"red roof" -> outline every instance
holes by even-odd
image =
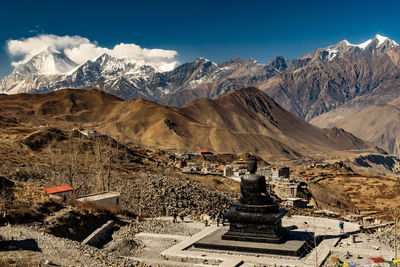
[[[42,190],[46,193],[49,194],[62,192],[69,191],[73,190],[73,188],[67,185],[62,185],[60,186],[45,188]]]
[[[197,153],[204,153],[211,152],[207,149],[203,150],[199,150],[195,152]]]

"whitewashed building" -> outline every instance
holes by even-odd
[[[84,196],[82,196],[76,199],[78,201],[82,202],[86,201],[91,202],[99,206],[100,206],[108,208],[114,206],[119,206],[121,202],[121,194],[118,192],[107,191],[109,192],[104,192],[92,194]]]

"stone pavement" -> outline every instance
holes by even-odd
[[[192,244],[205,237],[212,234],[220,229],[213,225],[175,245],[165,250],[161,254],[165,260],[182,261],[204,264],[212,264],[220,266],[255,266],[259,265],[268,266],[316,266],[316,262],[319,267],[325,261],[330,252],[335,246],[342,236],[339,232],[338,224],[338,220],[323,218],[318,218],[302,216],[293,216],[290,218],[285,218],[283,221],[284,226],[296,225],[298,230],[315,232],[316,234],[325,236],[320,244],[307,255],[302,258],[286,256],[282,256],[248,253],[237,253],[230,251],[223,252],[213,250],[193,249]],[[359,230],[359,225],[352,223],[345,223],[345,231],[352,232]]]
[[[164,234],[146,233],[142,232],[135,235],[137,237],[144,238],[148,237],[159,238],[167,238],[174,239],[182,241],[188,238],[187,237],[187,236],[180,235]]]

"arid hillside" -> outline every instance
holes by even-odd
[[[344,129],[363,139],[371,142],[382,148],[388,152],[395,155],[400,155],[400,137],[399,133],[400,123],[400,96],[387,104],[377,104],[366,106],[358,105],[356,101],[351,105],[346,105],[340,108],[321,115],[315,118],[310,122],[313,124],[322,127],[339,127]]]
[[[118,98],[97,90],[63,90],[41,95],[29,95],[25,94],[8,96],[4,95],[0,96],[0,117],[2,123],[19,125],[25,124],[37,127],[41,125],[55,126],[64,129],[70,129],[74,127],[95,128],[104,133],[109,133],[116,137],[132,141],[150,148],[170,149],[191,151],[199,149],[209,149],[215,152],[223,152],[232,153],[251,152],[256,153],[265,159],[287,159],[318,152],[331,152],[345,150],[369,149],[375,151],[373,146],[344,131],[340,131],[340,135],[313,126],[296,117],[285,110],[263,92],[255,88],[244,88],[230,93],[218,99],[213,100],[205,99],[198,99],[180,108],[160,105],[153,102],[141,99],[132,99],[124,101]]]

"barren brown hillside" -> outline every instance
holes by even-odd
[[[0,117],[2,122],[18,125],[22,123],[35,126],[44,125],[55,126],[63,128],[82,127],[88,128],[95,127],[102,132],[137,142],[151,148],[186,150],[209,149],[216,152],[254,152],[266,159],[282,159],[293,158],[317,152],[332,152],[340,150],[356,149],[369,149],[374,150],[373,146],[343,131],[338,135],[333,135],[307,123],[286,111],[264,93],[256,88],[244,88],[230,93],[216,100],[198,99],[180,108],[160,105],[143,99],[134,99],[123,101],[118,98],[97,90],[62,90],[42,95],[26,95],[0,96]]]
[[[400,123],[400,96],[387,104],[371,105],[367,107],[351,106],[347,106],[324,114],[313,119],[311,122],[316,125],[322,127],[330,127],[335,126],[340,127],[350,132],[359,137],[369,141],[383,148],[388,152],[398,156],[400,153],[400,138],[399,133]]]
[[[0,121],[4,122],[21,123],[25,123],[34,125],[49,124],[69,124],[91,122],[101,121],[104,116],[108,114],[113,109],[115,105],[123,101],[117,97],[98,90],[61,90],[46,94],[29,94],[7,95],[0,95]]]

